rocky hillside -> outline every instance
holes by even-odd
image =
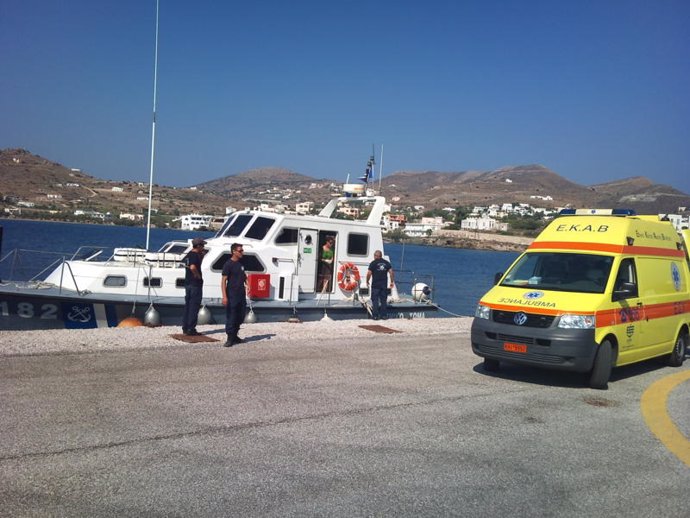
[[[35,203],[34,215],[52,213],[71,214],[77,209],[94,210],[118,215],[124,212],[140,214],[148,207],[148,185],[139,182],[102,180],[79,170],[72,169],[21,149],[0,150],[0,207],[14,207],[19,201]],[[226,203],[225,196],[200,192],[195,189],[183,189],[154,185],[153,194],[153,207],[161,212],[172,215],[185,214],[190,212],[209,211],[214,214],[224,214]],[[31,211],[24,210],[22,215],[32,216]]]
[[[671,187],[654,183],[646,178],[638,177],[590,186],[576,184],[540,165],[527,165],[498,169],[494,171],[445,173],[431,172],[398,172],[384,178],[382,182],[384,193],[391,200],[399,199],[398,203],[404,205],[420,204],[429,207],[485,205],[493,203],[520,202],[547,207],[615,207],[632,208],[641,213],[676,212],[680,206],[690,206],[690,196]]]
[[[287,203],[292,203],[304,201],[313,201],[317,203],[322,203],[328,200],[335,184],[332,180],[318,180],[283,168],[269,167],[253,169],[236,175],[227,176],[199,184],[195,186],[198,190],[223,196],[237,205],[243,206],[252,201],[275,201],[282,200],[284,195],[289,195]]]
[[[435,171],[416,172],[400,171],[387,176],[382,180],[382,192],[396,209],[422,204],[427,208],[487,205],[493,203],[522,202],[545,207],[617,207],[632,208],[641,213],[677,212],[679,206],[690,207],[690,196],[671,187],[657,184],[644,177],[637,177],[589,186],[574,183],[541,165],[523,165],[488,171],[441,172]],[[36,210],[71,213],[79,207],[117,214],[124,212],[141,213],[147,206],[148,185],[136,182],[103,180],[20,149],[0,150],[0,194],[3,199],[1,207],[13,207],[20,200],[36,203]],[[262,168],[202,183],[189,188],[178,188],[156,185],[153,190],[154,196],[153,205],[159,212],[172,215],[200,212],[223,215],[227,206],[238,208],[255,205],[259,201],[282,202],[293,207],[296,202],[312,201],[321,206],[332,197],[337,184],[332,180],[316,179],[283,168]]]

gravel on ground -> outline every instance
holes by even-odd
[[[0,356],[32,355],[53,353],[88,352],[134,350],[138,349],[188,347],[188,343],[176,339],[171,336],[181,333],[181,328],[172,326],[150,327],[138,327],[86,329],[82,330],[60,330],[0,331]],[[364,319],[358,320],[318,321],[297,323],[279,322],[244,324],[239,334],[250,343],[266,340],[273,344],[312,341],[316,344],[325,337],[364,339],[374,337],[419,336],[425,336],[469,332],[472,317],[450,318],[393,319],[378,321]],[[198,326],[198,331],[219,341],[217,345],[222,345],[226,338],[223,325]],[[399,333],[389,334],[364,328],[363,326],[382,326]]]

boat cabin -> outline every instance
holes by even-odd
[[[259,296],[269,300],[292,302],[313,299],[339,300],[352,298],[364,281],[367,269],[375,250],[384,250],[380,223],[385,203],[384,197],[377,197],[339,198],[331,200],[318,215],[284,214],[250,210],[232,213],[214,237],[207,239],[207,253],[202,264],[204,280],[204,299],[220,299],[221,273],[225,262],[230,259],[230,248],[233,243],[241,243],[245,251],[242,262],[248,276],[260,276],[265,288]],[[64,288],[82,292],[121,294],[148,292],[154,297],[184,297],[184,271],[182,261],[191,247],[190,241],[172,241],[164,245],[159,251],[142,254],[142,250],[118,249],[111,261],[67,261],[67,270],[57,268],[46,280]],[[369,212],[365,220],[342,219],[336,210],[343,201],[362,204],[362,212]],[[324,246],[330,238],[334,240],[332,265],[323,260]],[[253,299],[258,294],[249,292]]]

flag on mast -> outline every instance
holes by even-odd
[[[375,157],[373,153],[369,159],[366,166],[364,174],[359,178],[360,181],[366,184],[368,183],[369,179],[373,178],[375,170],[374,169],[375,161]]]

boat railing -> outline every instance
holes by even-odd
[[[0,279],[12,281],[30,281],[43,280],[43,274],[48,270],[54,268],[70,254],[59,252],[50,252],[18,248],[10,251],[0,258]]]
[[[435,287],[434,276],[430,274],[420,274],[411,270],[402,270],[394,269],[395,281],[396,286],[399,292],[413,295],[413,289],[417,284],[422,283],[429,286],[430,292],[426,297],[426,301],[431,303],[435,292]]]
[[[102,255],[104,251],[109,249],[109,247],[88,245],[83,245],[78,248],[73,254],[70,260],[75,260],[90,261]]]
[[[60,258],[56,259],[51,263],[29,279],[29,281],[31,281],[42,280],[41,276],[49,270],[51,270],[55,268],[60,262],[64,262],[64,258]]]
[[[86,291],[82,292],[78,287],[77,282],[71,267],[70,263],[63,259],[61,266],[60,278],[59,289],[59,293],[62,294],[63,281],[65,266],[68,270],[75,288],[75,290],[78,294],[83,295],[87,293]]]

